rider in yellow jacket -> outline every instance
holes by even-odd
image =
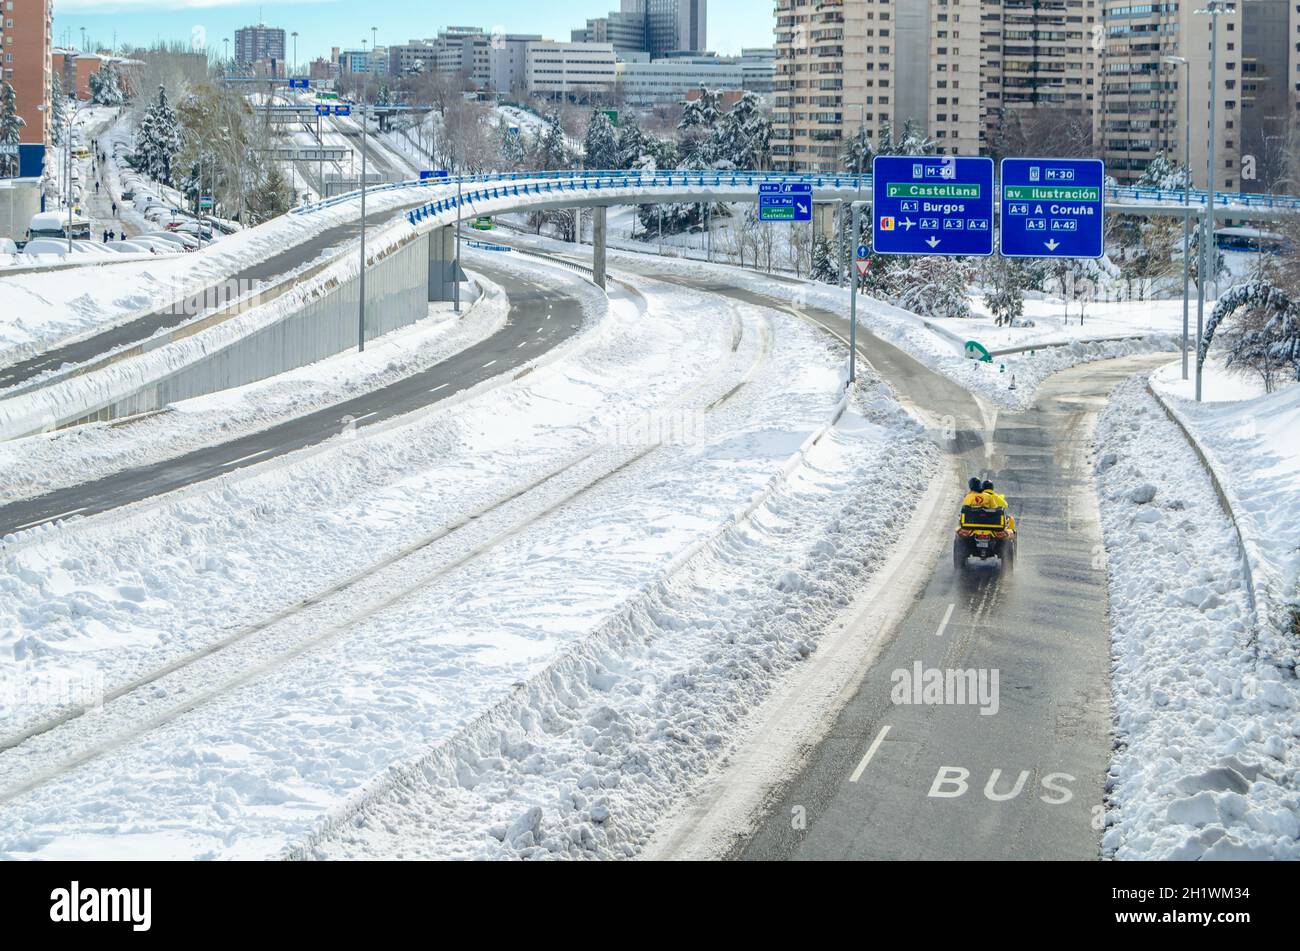
[[[963,506],[988,509],[999,509],[1006,513],[1008,531],[1015,531],[1015,518],[1009,511],[1007,500],[1000,493],[996,492],[991,481],[982,481],[977,478],[970,478],[968,485],[969,490],[963,501]]]

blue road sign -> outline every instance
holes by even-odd
[[[436,170],[421,170],[419,173],[419,180],[436,179],[440,179],[449,177],[449,172],[444,169],[438,169]]]
[[[288,81],[289,88],[305,89],[309,88],[309,80],[305,78],[290,78]]]
[[[1098,258],[1104,253],[1104,167],[1101,159],[1003,158],[1001,165],[1001,204],[1000,249],[1003,256],[1016,257]]]
[[[331,108],[329,105],[321,104],[316,104],[315,109],[316,113],[321,116],[328,116],[331,112]]]
[[[350,105],[346,104],[341,105],[335,105],[333,108],[333,114],[336,116],[350,116]]]
[[[870,255],[870,249],[868,245],[864,244],[858,244],[856,251],[857,258],[862,259],[868,258]]]
[[[789,222],[810,221],[812,217],[812,187],[810,183],[770,182],[761,182],[759,188],[759,221],[785,221]]]
[[[993,162],[991,158],[930,156],[877,156],[872,160],[873,188],[873,248],[876,253],[902,255],[991,255],[993,251]]]

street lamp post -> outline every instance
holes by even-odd
[[[1185,185],[1184,190],[1183,240],[1183,314],[1182,337],[1182,379],[1187,381],[1189,374],[1188,360],[1189,344],[1189,280],[1190,258],[1190,150],[1191,112],[1190,63],[1185,57],[1168,55],[1161,58],[1165,62],[1183,66],[1186,71],[1183,87],[1185,102],[1185,115],[1183,136],[1184,142],[1184,159],[1183,168]]]
[[[366,109],[368,102],[369,59],[363,78],[362,113],[361,119],[362,129],[361,184],[361,226],[360,249],[358,351],[364,351],[365,337],[365,303],[366,239],[367,147],[368,143]],[[364,54],[366,41],[362,40]]]
[[[1214,252],[1215,151],[1216,129],[1215,108],[1217,97],[1217,20],[1220,15],[1235,12],[1235,7],[1227,6],[1223,0],[1211,0],[1205,8],[1195,13],[1211,16],[1210,65],[1210,80],[1207,143],[1207,198],[1205,214],[1202,224],[1202,235],[1200,273],[1198,288],[1197,336],[1198,354],[1195,381],[1195,400],[1202,401],[1202,362],[1200,358],[1200,348],[1204,330],[1205,288],[1211,273],[1211,263]]]
[[[291,33],[293,40],[293,62],[290,67],[290,75],[296,75],[298,62],[297,57],[297,38],[299,34],[296,30]]]
[[[72,181],[72,132],[75,118],[82,107],[79,103],[70,113],[68,119],[64,145],[65,153],[65,189],[64,196],[67,207],[67,221],[66,236],[69,256],[73,253],[73,202],[71,189]]]

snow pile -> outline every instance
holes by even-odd
[[[1081,338],[1062,346],[995,357],[992,363],[966,358],[964,348],[967,320],[929,320],[865,295],[858,300],[859,327],[900,347],[919,360],[976,393],[1011,409],[1024,409],[1032,405],[1037,386],[1051,374],[1081,363],[1145,352],[1174,349],[1176,342],[1170,335],[1156,333],[1140,340],[1097,342]],[[770,275],[729,266],[674,258],[656,260],[665,272],[714,277],[723,276],[730,283],[760,294],[791,300],[796,308],[816,307],[849,318],[848,290],[814,282],[773,279]],[[1103,336],[1114,332],[1113,324],[1106,326]],[[611,252],[611,260],[622,258],[621,252]]]
[[[797,466],[744,518],[652,585],[588,637],[486,714],[438,745],[416,763],[397,769],[292,854],[300,858],[620,858],[633,856],[647,843],[661,817],[689,796],[693,784],[726,759],[736,729],[772,688],[817,649],[818,639],[868,579],[881,557],[873,535],[854,528],[866,522],[888,528],[905,523],[935,466],[935,450],[877,384],[867,383],[837,425],[809,444]],[[874,488],[883,481],[899,490],[887,500]]]
[[[1271,394],[1245,399],[1230,398],[1258,391],[1251,381],[1242,381],[1239,375],[1212,374],[1203,381],[1203,393],[1215,392],[1230,399],[1200,403],[1167,394],[1185,389],[1177,364],[1157,373],[1154,382],[1211,463],[1229,500],[1246,547],[1261,613],[1261,652],[1281,664],[1294,666],[1300,653],[1295,624],[1300,605],[1300,463],[1300,385],[1291,385]]]
[[[1249,604],[1237,538],[1199,461],[1181,432],[1136,377],[1118,389],[1100,420],[1096,437],[1100,507],[1107,554],[1113,650],[1113,698],[1117,746],[1108,781],[1109,808],[1103,853],[1119,859],[1300,859],[1300,754],[1300,693],[1293,675],[1262,658],[1253,639]]]
[[[166,411],[129,422],[92,423],[0,443],[0,505],[99,478],[124,469],[146,465],[239,437],[377,389],[432,366],[496,333],[505,323],[510,306],[502,288],[480,275],[471,275],[484,291],[470,287],[466,298],[474,301],[458,319],[448,303],[430,303],[428,318],[369,341],[363,354],[351,351],[255,383],[172,404]],[[550,282],[556,279],[557,269],[536,267]]]

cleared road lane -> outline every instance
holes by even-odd
[[[1088,449],[1093,426],[1112,389],[1134,372],[1168,360],[1163,354],[1080,365],[1046,380],[1029,411],[997,411],[869,331],[869,317],[859,329],[860,353],[903,399],[929,412],[961,475],[992,478],[1022,520],[1017,571],[1004,573],[994,561],[954,570],[950,544],[963,485],[952,485],[951,505],[936,512],[926,530],[928,558],[916,567],[928,576],[921,595],[894,630],[882,633],[883,648],[818,745],[808,751],[791,780],[771,797],[756,832],[733,847],[731,857],[746,859],[1096,859],[1099,853],[1105,773],[1111,755],[1106,577]],[[715,279],[671,279],[743,300],[791,309],[775,281],[772,296],[752,294]],[[800,312],[844,336],[848,325],[839,315],[813,309]],[[974,690],[923,689],[937,675],[939,684],[963,682]],[[630,267],[662,278],[671,272],[650,262]]]
[[[426,370],[360,396],[252,434],[162,462],[130,469],[113,475],[0,507],[0,535],[69,515],[90,515],[157,495],[332,438],[349,426],[365,427],[439,401],[528,362],[574,334],[584,319],[580,301],[489,263],[477,268],[503,288],[511,301],[506,324],[497,333]]]

